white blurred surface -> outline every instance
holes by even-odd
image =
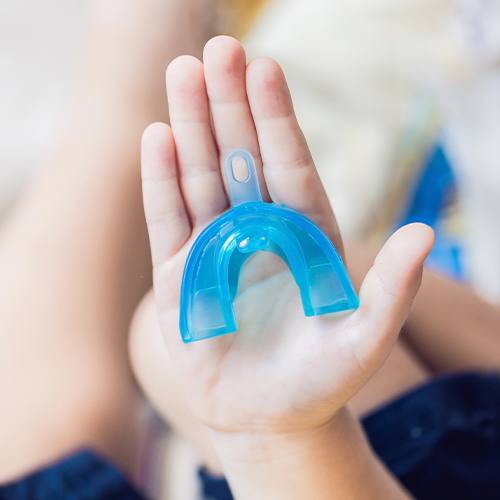
[[[0,0],[0,200],[0,213],[15,194],[26,178],[34,169],[49,137],[71,81],[72,72],[78,55],[86,3],[78,0]]]
[[[443,96],[446,119],[444,129],[445,143],[459,181],[460,193],[464,210],[466,228],[464,242],[468,258],[467,262],[471,280],[476,289],[486,298],[500,303],[500,0],[460,0],[458,19],[473,61],[473,69],[459,85],[451,87]]]

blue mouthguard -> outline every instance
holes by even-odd
[[[224,161],[224,173],[232,207],[207,226],[194,243],[186,261],[181,288],[180,315],[180,330],[183,341],[187,343],[235,332],[237,327],[233,305],[237,292],[240,272],[247,259],[257,251],[267,251],[276,254],[287,264],[299,288],[304,312],[307,317],[356,309],[359,302],[342,260],[332,243],[319,227],[302,214],[284,206],[263,202],[253,157],[246,150],[233,150]],[[243,175],[237,175],[237,167],[240,171],[243,164]]]

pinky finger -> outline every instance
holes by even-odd
[[[141,167],[142,177],[143,200],[150,241],[153,266],[157,267],[177,253],[189,237],[191,233],[190,221],[186,211],[178,180],[175,148],[175,144],[171,129],[168,125],[161,123],[154,123],[145,129],[142,139]]]

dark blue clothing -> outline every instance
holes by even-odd
[[[500,375],[461,374],[436,379],[394,400],[368,416],[362,422],[368,438],[379,457],[417,499],[430,500],[500,500]],[[29,499],[115,499],[134,500],[143,498],[114,467],[88,451],[83,451],[12,484],[0,487],[0,499],[24,500]],[[211,500],[231,500],[230,490],[224,479],[211,477],[207,472],[200,470],[199,476],[204,497]]]
[[[365,430],[376,453],[414,496],[419,499],[487,500],[500,499],[500,375],[463,374],[434,380],[386,405],[363,420]]]
[[[88,500],[98,500],[102,499],[117,500],[144,500],[144,497],[137,492],[116,467],[108,463],[102,458],[87,450],[83,450],[63,459],[20,480],[0,487],[0,500],[7,500]]]

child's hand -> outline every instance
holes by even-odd
[[[279,66],[270,59],[257,59],[246,66],[244,51],[238,42],[227,37],[218,37],[207,44],[203,64],[193,57],[183,56],[171,63],[167,71],[167,88],[171,125],[153,124],[144,133],[142,162],[144,201],[154,265],[155,294],[161,327],[178,376],[185,384],[185,395],[195,413],[207,426],[220,432],[289,433],[318,427],[330,420],[381,366],[397,337],[419,285],[422,263],[432,244],[432,231],[423,225],[408,226],[392,237],[379,254],[360,291],[360,308],[351,315],[304,318],[298,291],[286,272],[255,274],[238,298],[236,306],[239,332],[185,346],[178,330],[180,281],[188,251],[194,239],[211,220],[229,207],[219,165],[229,150],[240,147],[249,150],[256,159],[267,198],[300,211],[317,222],[342,252],[342,245],[335,219],[306,143],[295,117],[285,79]]]

